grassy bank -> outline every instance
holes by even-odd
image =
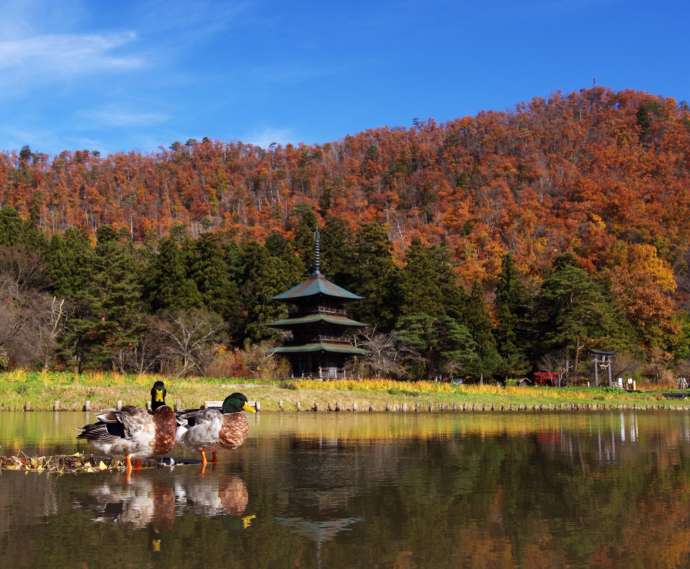
[[[400,382],[377,380],[318,382],[310,381],[268,382],[239,378],[164,378],[168,388],[168,402],[184,408],[197,407],[207,400],[220,400],[233,391],[242,391],[252,400],[259,400],[262,411],[297,410],[298,403],[304,412],[316,407],[319,411],[352,410],[354,403],[359,411],[418,411],[422,412],[435,411],[568,410],[618,408],[649,408],[690,409],[690,399],[678,400],[665,399],[660,389],[650,389],[635,394],[604,388],[574,388],[463,386],[430,382]],[[27,402],[33,410],[51,410],[56,400],[64,410],[81,410],[88,399],[93,410],[114,407],[118,400],[126,404],[143,405],[149,398],[150,386],[161,376],[106,373],[75,374],[67,372],[28,372],[19,370],[0,374],[0,410],[22,410]]]

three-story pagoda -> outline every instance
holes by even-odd
[[[273,349],[273,353],[287,357],[290,362],[293,377],[309,377],[335,379],[344,377],[346,363],[354,356],[367,354],[365,350],[355,347],[352,342],[352,332],[367,325],[349,318],[344,307],[349,302],[363,298],[327,280],[320,270],[319,235],[316,231],[316,250],[314,270],[307,280],[284,292],[273,297],[274,300],[291,304],[288,318],[271,322],[268,326],[291,332],[291,337],[281,346]]]

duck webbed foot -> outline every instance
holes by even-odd
[[[131,480],[131,476],[133,468],[132,465],[131,457],[127,454],[125,457],[125,483],[129,484]]]

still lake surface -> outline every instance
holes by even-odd
[[[0,472],[0,568],[238,568],[509,568],[690,568],[690,413],[640,413],[587,414],[337,415],[260,415],[250,417],[251,437],[239,451],[219,453],[219,462],[202,473],[195,464],[135,472],[129,484],[120,472],[58,476]],[[89,450],[74,439],[77,428],[94,417],[79,413],[0,413],[0,454],[13,454],[20,448],[30,454],[53,454]]]

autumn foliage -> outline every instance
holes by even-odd
[[[485,112],[439,125],[432,121],[417,123],[414,127],[373,129],[330,144],[276,146],[266,149],[244,144],[191,140],[150,155],[131,153],[102,157],[90,151],[64,152],[52,158],[29,151],[0,154],[0,203],[36,217],[47,232],[58,232],[74,225],[92,230],[106,224],[129,230],[136,238],[166,234],[178,223],[199,232],[209,228],[231,229],[242,235],[262,237],[275,230],[290,232],[294,207],[305,202],[324,215],[331,214],[358,224],[372,221],[387,222],[392,240],[400,249],[416,235],[430,241],[444,239],[451,246],[462,274],[469,276],[496,276],[503,252],[512,251],[520,266],[539,273],[561,249],[572,248],[592,267],[607,263],[609,254],[618,241],[653,245],[667,262],[679,263],[688,246],[690,113],[675,101],[632,91],[614,92],[599,88],[523,103],[511,112]]]
[[[64,152],[52,158],[29,150],[0,154],[0,205],[13,207],[51,235],[77,225],[93,234],[106,224],[129,233],[135,241],[156,241],[181,224],[193,237],[208,231],[223,231],[238,238],[264,239],[275,231],[294,237],[298,206],[307,205],[322,219],[338,217],[354,228],[370,222],[384,223],[397,260],[402,263],[405,251],[415,237],[427,244],[443,242],[461,282],[468,287],[476,282],[492,286],[500,275],[503,255],[511,253],[519,272],[537,286],[557,256],[568,250],[588,272],[605,275],[615,297],[643,333],[649,352],[655,349],[655,339],[678,333],[677,313],[685,307],[690,286],[690,112],[686,104],[640,92],[592,88],[568,95],[556,94],[547,99],[536,98],[508,112],[486,112],[441,124],[416,121],[412,128],[384,128],[365,131],[336,142],[317,145],[274,145],[266,149],[238,142],[196,141],[178,142],[153,154],[121,153],[105,156],[89,151]]]

